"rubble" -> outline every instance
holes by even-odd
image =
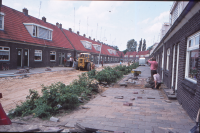
[[[56,122],[59,122],[59,118],[53,117],[52,118],[51,116],[50,121]]]

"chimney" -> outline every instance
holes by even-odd
[[[87,37],[85,36],[87,35],[83,34],[84,37]]]
[[[91,37],[89,36],[90,41],[91,39]]]
[[[92,39],[95,41],[95,38]]]
[[[46,24],[46,19],[43,15],[42,19]]]
[[[62,24],[60,22],[60,27],[58,28],[62,29]]]
[[[24,7],[23,12],[26,16],[28,15],[28,11],[27,8],[25,8]]]
[[[57,21],[56,25],[59,29],[59,23]]]
[[[73,29],[69,28],[69,31],[72,32],[72,30]]]
[[[77,31],[78,36],[79,35],[79,31]]]

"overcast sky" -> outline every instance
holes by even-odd
[[[86,37],[91,36],[92,40],[94,38],[110,45],[114,45],[118,47],[121,51],[126,49],[127,40],[134,39],[139,43],[141,38],[146,40],[147,48],[153,44],[153,42],[158,42],[160,39],[160,30],[164,22],[169,22],[169,14],[173,1],[159,1],[152,1],[148,2],[144,1],[74,1],[52,0],[2,0],[2,4],[12,8],[21,12],[24,7],[28,9],[29,15],[33,16],[40,19],[45,16],[48,22],[55,25],[57,22],[61,23],[63,28],[67,29],[71,28],[75,32],[80,31],[80,35],[86,34]]]

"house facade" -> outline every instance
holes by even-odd
[[[1,10],[0,11],[0,70],[7,69],[12,69],[30,67],[34,68],[36,67],[61,66],[68,65],[69,62],[64,62],[66,58],[68,61],[70,57],[78,57],[79,54],[83,52],[92,54],[93,59],[96,64],[100,53],[102,60],[105,60],[105,63],[112,63],[119,62],[119,56],[115,49],[107,45],[85,37],[78,34],[72,32],[71,29],[67,30],[62,28],[62,24],[56,23],[56,25],[51,24],[47,22],[45,16],[40,20],[28,14],[28,9],[24,8],[22,12],[16,10],[8,7],[0,3]]]
[[[170,16],[170,25],[171,25],[169,29],[158,44],[151,54],[151,56],[154,56],[158,62],[158,72],[161,76],[164,83],[168,88],[174,91],[178,101],[187,112],[192,119],[196,118],[198,110],[200,107],[200,79],[199,75],[200,69],[199,55],[200,35],[200,2],[192,1],[175,1],[171,9]]]

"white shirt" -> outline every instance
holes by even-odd
[[[154,79],[155,82],[156,80],[159,84],[161,82],[160,75],[158,73],[153,75]]]

